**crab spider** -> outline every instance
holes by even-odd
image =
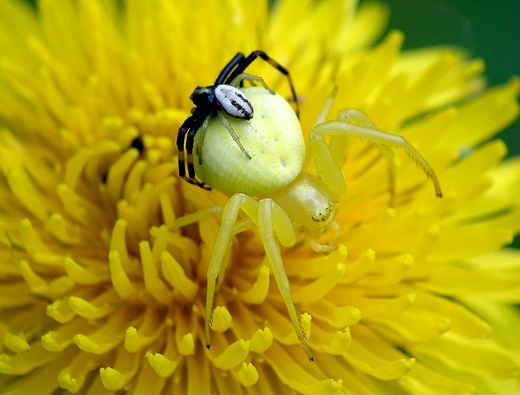
[[[409,155],[433,182],[436,195],[441,197],[441,189],[434,171],[423,157],[402,137],[377,130],[368,117],[361,111],[349,109],[340,112],[338,119],[326,123],[325,119],[333,103],[333,97],[328,98],[310,134],[310,146],[318,177],[303,171],[306,152],[300,124],[294,112],[286,100],[259,87],[242,88],[257,112],[250,122],[243,123],[224,114],[251,156],[251,161],[244,156],[218,118],[213,117],[207,126],[208,132],[201,147],[198,133],[195,139],[195,155],[204,154],[204,163],[194,160],[197,175],[210,187],[233,195],[224,206],[216,206],[179,218],[175,227],[179,228],[220,212],[222,221],[208,269],[205,320],[205,331],[207,348],[211,345],[211,319],[217,282],[235,231],[234,227],[241,211],[257,228],[274,276],[298,338],[308,357],[312,361],[313,357],[299,320],[298,312],[291,296],[289,280],[285,271],[278,243],[286,247],[295,245],[299,232],[306,232],[310,238],[318,238],[331,228],[340,229],[334,221],[335,210],[334,205],[346,192],[346,185],[340,167],[341,155],[334,156],[323,137],[328,136],[354,137],[385,147],[401,148]],[[329,245],[323,246],[312,240],[311,245],[315,251],[329,251],[334,247]],[[391,184],[394,178],[394,169],[390,161],[389,166]]]

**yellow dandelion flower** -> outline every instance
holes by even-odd
[[[354,1],[279,0],[273,8],[268,2],[236,1],[168,1],[39,0],[37,11],[16,0],[0,2],[0,394],[267,394],[509,394],[520,393],[520,341],[517,335],[520,317],[514,305],[520,303],[520,252],[504,248],[520,230],[520,157],[503,161],[507,147],[491,138],[517,117],[520,83],[516,78],[503,86],[483,91],[482,61],[468,59],[460,49],[432,48],[406,53],[399,51],[404,36],[394,31],[373,48],[388,15],[384,5],[369,2],[357,9]],[[197,224],[176,229],[176,218],[228,202],[229,195],[192,186],[178,178],[175,137],[192,106],[189,97],[195,86],[211,84],[222,66],[238,51],[246,53],[260,48],[290,69],[301,102],[301,123],[306,137],[334,85],[339,87],[331,114],[345,108],[362,109],[381,130],[405,136],[436,170],[445,196],[436,199],[426,178],[401,152],[395,151],[396,185],[393,204],[389,206],[388,171],[380,150],[361,141],[348,141],[342,171],[349,189],[336,206],[336,222],[341,226],[336,249],[327,254],[313,251],[303,239],[290,248],[282,248],[282,258],[315,362],[306,359],[270,271],[258,230],[250,226],[235,235],[217,294],[212,326],[213,348],[205,348],[204,318],[207,269],[221,223],[218,213]],[[251,69],[284,96],[291,97],[285,81],[269,64],[255,64]],[[311,160],[306,169],[315,173]]]

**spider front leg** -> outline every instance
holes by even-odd
[[[338,119],[346,122],[350,124],[355,124],[377,130],[377,128],[368,117],[368,116],[359,110],[353,109],[347,109],[339,111]],[[392,150],[385,147],[387,149],[381,149],[381,152],[385,158],[387,163],[390,199],[389,206],[394,207],[395,189],[395,162],[394,160],[395,156]],[[344,160],[345,150],[344,148],[347,137],[343,137],[336,136],[341,139],[343,144],[332,145],[332,147],[339,147],[340,153],[336,148],[335,154],[335,160],[339,167]]]
[[[210,324],[212,321],[212,315],[216,286],[217,277],[220,274],[226,253],[231,243],[233,235],[233,227],[237,220],[240,208],[255,221],[258,210],[258,202],[244,194],[235,194],[229,200],[223,208],[221,226],[215,243],[207,273],[207,285],[205,317],[205,326],[206,346],[209,350],[211,346],[211,331]]]
[[[233,235],[234,226],[241,210],[257,225],[267,258],[271,266],[276,281],[296,332],[297,336],[309,359],[314,360],[306,341],[305,335],[299,321],[299,316],[292,298],[288,279],[278,247],[277,238],[284,247],[294,245],[296,241],[296,235],[291,221],[285,212],[270,198],[264,199],[259,202],[244,194],[234,194],[224,207],[222,214],[222,221],[208,269],[207,276],[207,288],[205,318],[205,331],[207,348],[211,348],[211,325],[214,300],[216,290],[217,278],[221,271],[227,251],[230,246]]]
[[[346,185],[340,168],[342,161],[338,159],[338,155],[334,155],[324,139],[325,136],[354,137],[384,147],[402,148],[407,154],[423,171],[432,181],[434,185],[436,196],[441,197],[442,191],[435,172],[424,158],[403,137],[378,130],[363,111],[350,109],[341,111],[338,120],[318,123],[313,126],[310,135],[310,144],[316,168],[320,177],[338,201],[346,192]],[[324,112],[330,108],[331,103],[327,102],[318,120],[322,121],[325,117]],[[393,163],[393,154],[387,154],[387,159]],[[393,169],[390,168],[391,182],[393,182]]]
[[[301,325],[298,313],[290,292],[290,287],[287,275],[274,235],[275,233],[282,244],[287,246],[294,245],[296,240],[291,221],[282,209],[271,199],[263,199],[259,203],[258,225],[260,236],[280,292],[289,313],[290,318],[299,340],[310,361],[315,361],[306,340],[306,336]],[[281,234],[291,237],[291,230],[294,240],[288,244],[284,244]]]

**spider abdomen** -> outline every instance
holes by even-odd
[[[248,87],[241,90],[255,109],[254,117],[248,121],[223,114],[231,125],[244,147],[252,158],[247,158],[232,139],[227,129],[217,116],[213,116],[208,125],[203,144],[201,147],[201,134],[196,134],[195,139],[194,161],[196,173],[202,181],[213,188],[228,193],[243,193],[254,196],[267,196],[291,183],[301,172],[305,159],[305,145],[299,121],[290,104],[283,98],[259,87]],[[201,154],[203,159],[201,164],[199,158]]]
[[[244,93],[239,89],[230,85],[223,84],[217,86],[214,91],[215,97],[222,108],[226,113],[236,118],[248,120],[253,117],[253,107]]]

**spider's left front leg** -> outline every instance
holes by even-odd
[[[342,163],[324,140],[325,136],[351,137],[370,142],[382,147],[402,148],[407,154],[423,171],[433,182],[436,195],[441,198],[442,192],[436,174],[427,161],[403,137],[378,130],[366,115],[361,110],[342,110],[338,120],[317,123],[312,127],[310,135],[310,143],[315,165],[319,176],[328,187],[335,198],[339,200],[346,192],[346,185],[340,167]],[[324,110],[320,115],[319,120],[325,119]],[[391,154],[387,154],[387,159],[393,162]],[[391,168],[391,182],[393,172]]]
[[[208,269],[207,276],[207,288],[205,318],[206,347],[211,348],[211,327],[214,299],[216,290],[217,278],[220,273],[234,233],[234,227],[241,209],[256,225],[274,276],[298,338],[308,357],[312,361],[313,357],[306,341],[306,337],[301,325],[298,313],[290,292],[289,282],[278,246],[277,238],[283,246],[293,246],[296,241],[296,236],[292,222],[282,208],[269,198],[263,199],[259,202],[244,194],[239,193],[232,196],[223,208],[221,226],[217,238]]]
[[[306,336],[301,325],[299,316],[291,294],[289,282],[275,236],[279,239],[282,245],[287,246],[295,245],[296,237],[292,223],[287,215],[280,206],[275,203],[272,199],[268,198],[259,201],[258,222],[258,228],[261,239],[278,287],[289,314],[292,323],[299,340],[310,361],[314,359],[306,340]]]

